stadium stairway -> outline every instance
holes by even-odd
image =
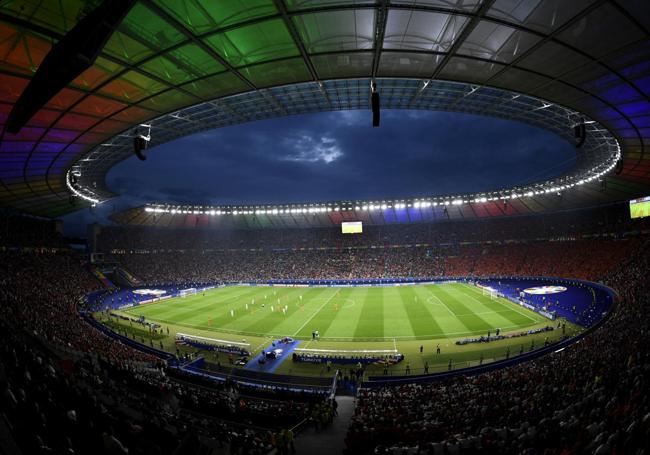
[[[91,266],[91,272],[96,279],[101,283],[104,288],[109,289],[115,288],[115,286],[102,271],[98,268],[93,266],[92,268]]]
[[[298,435],[295,440],[296,454],[318,455],[323,454],[342,454],[345,448],[345,439],[347,432],[354,410],[355,405],[354,398],[350,396],[337,396],[336,399],[338,406],[337,410],[338,416],[334,418],[332,425],[320,430],[311,427]]]
[[[118,276],[118,281],[122,282],[128,286],[135,287],[143,285],[143,282],[134,274],[129,271],[124,267],[120,265],[115,268],[115,274],[117,278]]]

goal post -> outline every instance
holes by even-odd
[[[497,290],[491,287],[482,285],[476,282],[476,286],[481,289],[481,292],[483,296],[489,296],[491,300],[493,300],[500,296]]]
[[[187,295],[192,295],[197,293],[198,292],[196,288],[186,288],[188,289],[183,289],[179,290],[179,296],[183,298],[189,296]]]

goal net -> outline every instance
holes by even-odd
[[[189,295],[195,294],[197,293],[197,289],[195,288],[187,288],[189,289],[185,289],[179,290],[179,296],[181,297],[185,297]]]
[[[482,295],[491,297],[489,298],[492,299],[496,299],[498,296],[498,291],[492,288],[484,286],[480,286],[482,293]]]

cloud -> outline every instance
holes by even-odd
[[[368,109],[362,110],[350,110],[334,111],[329,114],[330,119],[336,126],[352,127],[364,124],[370,124],[371,115]]]
[[[472,115],[441,112],[396,110],[383,110],[381,128],[372,128],[370,110],[354,111],[338,111],[273,119],[232,126],[178,139],[153,148],[146,163],[131,157],[111,169],[107,177],[107,186],[122,196],[110,202],[117,210],[147,202],[169,202],[202,204],[297,203],[334,200],[424,196],[486,190],[537,180],[571,169],[575,161],[575,148],[552,133],[521,123]],[[100,214],[87,212],[75,216],[79,225]],[[100,206],[94,211],[99,212],[106,209]]]
[[[336,139],[328,136],[315,137],[305,134],[284,139],[283,144],[289,151],[280,157],[281,160],[286,161],[310,163],[315,163],[321,161],[326,164],[330,164],[343,156],[343,152]]]

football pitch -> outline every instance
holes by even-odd
[[[413,373],[423,372],[426,364],[429,372],[446,371],[451,363],[454,368],[468,367],[523,353],[560,339],[565,334],[560,330],[513,337],[487,343],[455,344],[457,340],[495,333],[497,327],[504,336],[555,324],[549,320],[506,299],[485,295],[481,289],[469,284],[453,283],[391,286],[323,287],[237,286],[220,287],[184,297],[178,297],[114,312],[160,324],[163,331],[154,334],[117,318],[110,318],[100,312],[95,317],[123,334],[146,344],[175,353],[199,353],[196,349],[175,344],[175,335],[180,333],[233,342],[245,342],[254,357],[280,337],[290,337],[302,340],[299,348],[353,353],[368,350],[382,350],[404,354],[407,361],[388,367],[388,374],[401,374],[408,363]],[[327,375],[323,365],[283,360],[275,371],[282,374]],[[203,355],[211,362],[228,362],[228,357],[217,352],[202,351]],[[384,366],[370,365],[367,369],[368,374],[385,374]],[[576,334],[581,328],[566,321],[567,335]],[[320,339],[312,340],[312,331],[319,331]]]
[[[490,330],[515,331],[544,322],[544,318],[507,300],[486,295],[477,287],[462,283],[429,285],[348,287],[272,287],[236,286],[213,289],[205,292],[167,300],[154,304],[139,306],[126,311],[133,316],[144,316],[146,320],[192,329],[250,336],[290,337],[307,340],[312,338],[312,331],[319,331],[321,341],[361,341],[416,340],[466,337],[485,334]]]

